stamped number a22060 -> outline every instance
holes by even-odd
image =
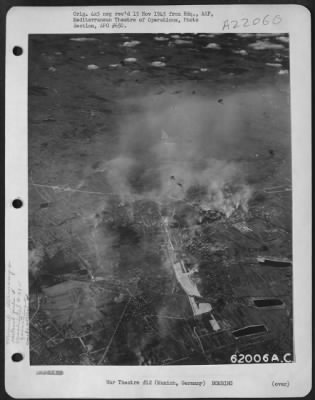
[[[282,18],[279,14],[273,16],[268,14],[262,17],[249,18],[231,19],[227,19],[223,21],[222,31],[223,30],[230,30],[242,28],[246,28],[256,26],[278,25],[282,22]]]

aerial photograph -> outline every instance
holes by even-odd
[[[292,305],[292,217],[289,35],[285,33],[274,34],[242,33],[188,33],[80,34],[35,34],[29,36],[28,102],[29,320],[31,365],[156,366],[294,362],[293,310]]]

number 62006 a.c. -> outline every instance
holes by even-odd
[[[263,354],[256,353],[258,354],[247,354],[239,353],[237,354],[233,354],[230,358],[231,363],[235,364],[239,364],[248,363],[246,364],[255,363],[291,363],[292,361],[292,355],[291,353],[287,353],[281,356],[276,354],[271,354],[267,353],[262,355]]]

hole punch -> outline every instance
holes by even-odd
[[[15,362],[19,362],[23,360],[23,355],[20,353],[14,353],[11,358],[12,358],[12,361]]]
[[[18,209],[22,207],[23,205],[23,204],[22,200],[17,198],[18,199],[14,199],[12,202],[12,206],[16,209]]]
[[[22,47],[18,46],[14,46],[13,49],[13,53],[15,56],[19,56],[22,55],[23,51]]]

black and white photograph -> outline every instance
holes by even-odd
[[[246,363],[295,363],[293,322],[292,271],[292,194],[290,94],[290,37],[288,33],[164,33],[97,34],[33,34],[29,36],[28,69],[28,248],[30,365],[141,366],[204,365]]]
[[[267,4],[169,5],[12,7],[6,16],[5,123],[5,391],[12,398],[271,398],[305,397],[312,389],[312,261],[311,40],[311,16],[304,6]]]

